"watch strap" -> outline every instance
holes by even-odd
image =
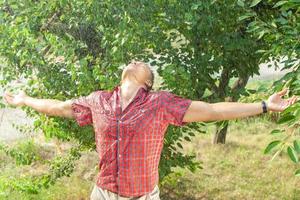
[[[267,113],[267,105],[265,101],[260,102],[262,103],[262,105],[263,113]]]

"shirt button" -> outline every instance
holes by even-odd
[[[121,139],[123,138],[119,138],[119,141],[123,140]]]
[[[121,158],[121,154],[119,154],[119,158]]]

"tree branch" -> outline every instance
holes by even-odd
[[[219,88],[219,96],[222,98],[224,98],[226,94],[226,90],[225,92],[227,86],[228,86],[230,78],[229,77],[229,72],[227,68],[223,67],[223,68],[220,79]]]
[[[241,89],[245,87],[249,79],[250,75],[246,75],[245,77],[241,77],[241,75],[238,79],[233,85],[231,89],[233,96],[228,98],[228,101],[237,101],[237,98],[235,96],[236,93]]]
[[[208,74],[203,78],[206,79],[208,82],[208,88],[214,93],[218,94],[219,92],[217,85],[215,83],[214,79]]]

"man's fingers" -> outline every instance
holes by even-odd
[[[13,97],[9,96],[4,96],[5,101],[9,104],[12,104],[13,100]]]
[[[5,91],[4,95],[8,96],[13,97],[13,94],[7,91]]]
[[[284,89],[278,92],[276,93],[281,96],[285,95],[288,89],[289,88],[284,88]]]
[[[294,95],[290,98],[288,99],[287,100],[288,104],[291,105],[298,101],[298,97]]]
[[[288,99],[292,100],[290,101],[293,101],[295,99],[295,95],[294,95]]]
[[[298,101],[298,97],[296,96],[294,96],[293,100],[293,104],[297,102]]]
[[[12,97],[6,95],[5,94],[4,99],[8,101],[12,99]]]
[[[295,99],[295,96],[291,96],[293,97],[289,98],[292,103]]]
[[[292,99],[290,98],[286,100],[288,107],[290,104]]]
[[[9,94],[4,94],[3,97],[3,99],[7,101],[8,98],[12,96],[7,95]]]

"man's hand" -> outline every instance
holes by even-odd
[[[17,95],[14,95],[9,92],[5,92],[3,97],[4,97],[5,100],[8,104],[16,107],[23,106],[25,105],[25,99],[27,96],[25,92],[24,91],[20,91]]]
[[[41,113],[51,116],[56,116],[70,118],[74,118],[72,110],[72,100],[61,101],[53,99],[39,99],[28,96],[23,90],[16,95],[14,95],[8,92],[5,92],[4,97],[5,101],[10,105],[17,107],[22,106],[28,106]]]
[[[270,111],[281,112],[285,110],[285,109],[291,105],[292,105],[299,100],[299,97],[298,97],[294,95],[290,98],[286,99],[282,99],[282,96],[284,96],[288,90],[287,88],[286,88],[281,91],[276,93],[275,93],[269,97],[266,103],[267,103],[267,109]]]

